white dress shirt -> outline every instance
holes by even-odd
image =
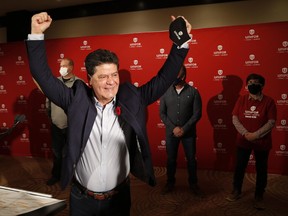
[[[128,175],[130,171],[129,155],[123,131],[119,124],[118,117],[115,113],[115,99],[104,107],[95,98],[96,102],[95,105],[97,109],[97,115],[94,124],[84,151],[76,167],[76,178],[79,182],[82,185],[91,191],[100,192],[108,191],[114,188],[122,182],[123,182]]]

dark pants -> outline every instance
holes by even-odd
[[[123,187],[119,192],[119,193],[108,199],[102,200],[96,200],[91,197],[84,194],[79,190],[80,189],[73,184],[72,185],[70,196],[70,216],[129,216],[130,214],[131,201],[130,190],[130,185],[128,184]]]
[[[267,185],[267,178],[268,162],[269,150],[265,151],[255,151],[254,149],[254,153],[256,164],[256,182],[255,197],[262,197],[265,191],[265,189]],[[242,186],[246,168],[252,151],[252,149],[248,149],[240,148],[238,146],[237,150],[236,167],[234,174],[233,183],[234,190],[236,190],[241,193],[242,191]]]
[[[196,153],[196,138],[194,137],[186,137],[178,138],[173,136],[169,136],[167,137],[166,136],[166,141],[167,163],[167,183],[170,184],[175,184],[176,180],[175,176],[176,172],[177,164],[177,158],[180,141],[182,142],[187,162],[188,180],[190,186],[198,183],[197,174],[197,162],[195,157]]]
[[[59,129],[56,125],[52,124],[51,126],[52,144],[53,156],[53,160],[52,177],[57,179],[60,180],[61,174],[62,160],[65,149],[66,137],[66,133],[67,129]]]

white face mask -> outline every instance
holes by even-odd
[[[63,75],[63,77],[67,75],[68,75],[68,68],[66,67],[61,67],[59,71],[62,77]]]

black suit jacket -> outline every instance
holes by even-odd
[[[97,114],[94,102],[92,89],[86,85],[83,81],[77,80],[71,89],[67,87],[53,75],[47,63],[47,59],[45,45],[45,41],[27,41],[26,43],[31,73],[33,77],[37,82],[46,96],[57,105],[63,108],[67,115],[68,119],[68,144],[67,152],[64,157],[61,180],[61,185],[63,189],[68,185],[72,178],[77,164],[84,150],[94,122]],[[129,150],[131,169],[132,174],[152,186],[156,184],[151,157],[150,149],[146,129],[146,107],[157,100],[168,88],[176,78],[179,71],[188,52],[188,49],[178,49],[174,44],[169,55],[164,64],[155,77],[145,84],[138,88],[130,83],[120,84],[116,99],[117,106],[121,107],[121,113],[118,120],[124,122],[124,132]]]

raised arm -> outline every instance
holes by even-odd
[[[58,106],[65,110],[67,109],[69,102],[70,96],[70,91],[68,87],[64,84],[55,76],[53,74],[48,64],[46,52],[46,48],[44,40],[44,33],[50,26],[52,22],[52,18],[45,12],[41,12],[32,16],[31,21],[31,34],[28,35],[28,39],[26,40],[26,44],[29,62],[30,71],[34,81],[38,88],[44,93],[47,98]]]

